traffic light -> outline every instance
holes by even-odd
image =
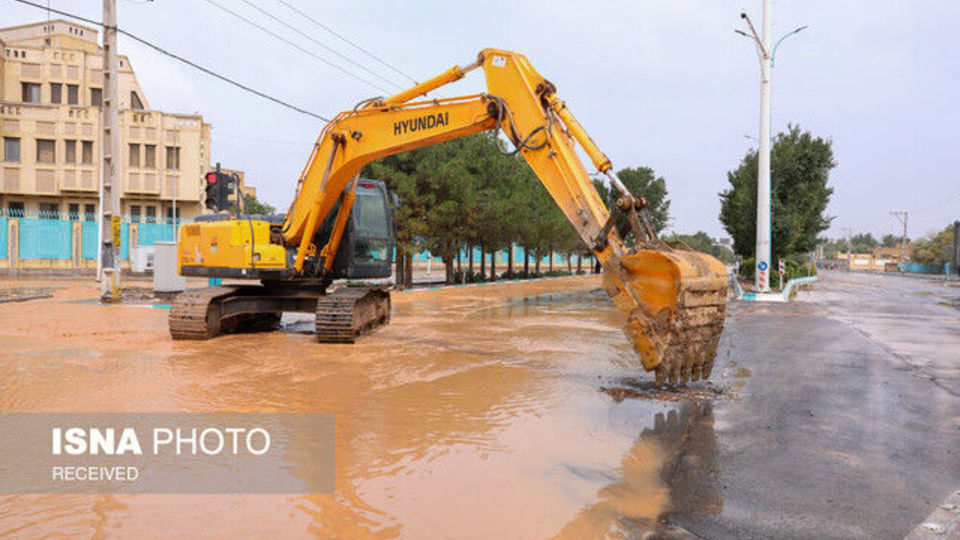
[[[236,174],[230,175],[221,171],[218,163],[216,170],[205,173],[205,206],[215,211],[226,210],[230,209],[229,197],[234,193],[233,183],[238,183],[238,178]]]
[[[229,201],[230,200],[230,196],[234,194],[234,189],[233,185],[239,181],[236,175],[229,175],[221,172],[221,180],[219,183],[221,189],[219,201],[220,203],[220,209],[230,210],[231,205]]]
[[[206,194],[205,199],[205,204],[206,208],[217,211],[219,209],[218,200],[220,173],[218,172],[211,171],[206,173],[205,178],[206,182],[205,189]]]

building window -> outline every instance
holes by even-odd
[[[60,211],[58,203],[51,203],[41,202],[39,206],[40,206],[40,217],[48,219],[59,219],[59,211]]]
[[[168,222],[173,222],[174,214],[174,210],[171,206],[166,209],[166,215]],[[180,213],[181,208],[177,207],[176,212],[177,222],[179,222],[181,215],[181,211]]]
[[[22,101],[26,103],[40,103],[40,83],[28,83],[24,82],[21,83],[22,95]]]
[[[101,106],[102,102],[102,88],[90,88],[91,95],[90,93],[91,99],[90,97],[91,106]]]
[[[76,146],[77,140],[65,140],[65,145],[64,162],[68,164],[76,164],[77,162]]]
[[[135,91],[130,91],[130,97],[131,109],[136,110],[143,110],[144,107],[139,97]]]
[[[131,223],[140,223],[141,217],[141,205],[132,205],[130,208],[130,219]]]
[[[156,223],[156,206],[145,206],[146,214],[146,223]]]
[[[56,162],[55,155],[55,140],[37,139],[37,157],[36,161],[39,163],[52,164]]]
[[[95,221],[96,219],[95,204],[85,204],[85,221]]]
[[[166,170],[179,170],[180,154],[180,147],[166,147]]]
[[[20,139],[12,137],[4,137],[4,162],[20,162]]]
[[[156,145],[147,144],[143,146],[145,151],[144,156],[144,168],[156,168]]]
[[[51,103],[58,104],[62,103],[62,83],[50,83],[51,99]]]
[[[87,165],[93,165],[93,141],[82,141],[82,164]]]
[[[70,221],[79,221],[79,203],[70,203],[69,205],[68,216]]]
[[[73,85],[67,84],[67,96],[68,104],[73,105],[78,105],[79,101],[79,89],[78,85]]]
[[[24,217],[24,202],[14,202],[10,201],[12,202],[8,202],[8,217]]]
[[[136,168],[140,168],[140,144],[129,144],[129,167]]]

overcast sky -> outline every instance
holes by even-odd
[[[422,80],[454,65],[470,63],[480,49],[490,46],[521,51],[551,81],[616,167],[649,166],[665,177],[672,202],[672,228],[683,233],[703,230],[722,237],[717,193],[726,187],[726,172],[736,167],[758,131],[759,67],[751,42],[732,31],[741,26],[739,11],[747,10],[759,26],[761,1],[639,1],[459,2],[439,1],[317,2],[285,0],[405,73]],[[829,180],[835,191],[828,213],[836,218],[828,234],[839,237],[847,227],[880,235],[901,230],[891,210],[910,210],[910,236],[926,234],[960,217],[960,175],[956,170],[960,141],[956,124],[960,114],[960,2],[889,0],[773,1],[773,26],[775,38],[803,24],[810,28],[782,42],[773,75],[773,126],[776,133],[793,123],[833,141],[837,165]],[[327,117],[383,91],[349,76],[201,0],[119,0],[120,27],[233,78]],[[120,51],[129,57],[153,109],[201,114],[213,127],[213,158],[225,167],[245,170],[265,200],[284,210],[322,123],[245,93],[121,36]],[[259,7],[289,22],[323,44],[399,85],[410,82],[274,0],[255,0]],[[238,0],[215,0],[324,58],[391,91],[397,88],[345,61]],[[46,19],[45,11],[4,0],[0,0],[0,25],[8,26]],[[99,0],[51,0],[51,6],[99,19]],[[483,75],[478,72],[442,92],[446,97],[482,91]]]

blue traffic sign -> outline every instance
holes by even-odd
[[[760,271],[766,271],[768,267],[766,261],[760,261],[757,266]]]

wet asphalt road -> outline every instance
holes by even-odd
[[[655,393],[620,330],[624,321],[593,277],[398,293],[392,324],[354,345],[331,346],[314,342],[310,316],[288,316],[281,332],[224,336],[207,342],[171,342],[164,310],[98,305],[93,284],[70,283],[55,289],[53,298],[0,306],[0,412],[96,412],[329,411],[337,416],[335,494],[254,495],[0,495],[0,536],[128,538],[164,537],[387,538],[648,538],[651,533],[661,538],[903,538],[960,483],[960,288],[899,277],[832,273],[789,305],[732,303],[712,378],[673,393]]]
[[[696,420],[674,472],[664,471],[664,479],[672,486],[670,522],[698,536],[709,538],[902,538],[922,521],[951,491],[960,487],[960,287],[895,276],[831,273],[810,292],[802,292],[798,301],[788,305],[732,303],[720,353],[721,381],[732,395],[713,404],[712,429],[698,429]]]

